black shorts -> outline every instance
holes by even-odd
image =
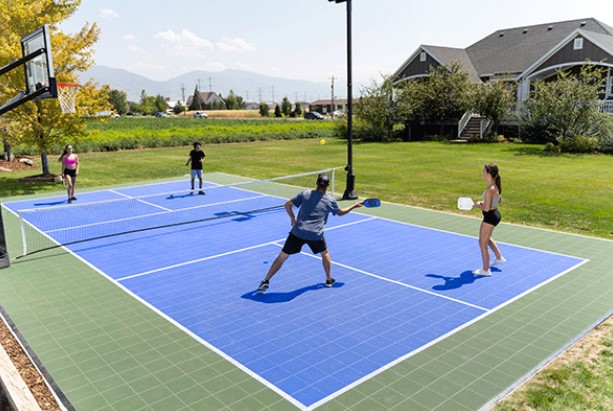
[[[290,233],[287,238],[282,251],[286,254],[290,255],[292,254],[296,254],[300,252],[304,244],[308,244],[310,248],[314,254],[318,254],[327,250],[327,246],[324,238],[317,240],[305,240],[298,237],[291,233]]]
[[[74,179],[76,176],[76,169],[64,169],[63,171],[63,175],[66,176],[70,176]]]
[[[501,215],[498,209],[496,209],[498,208],[487,211],[482,211],[483,217],[483,222],[484,222],[491,225],[496,226],[500,223],[501,219]]]

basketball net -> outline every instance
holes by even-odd
[[[76,113],[75,101],[80,85],[76,83],[57,83],[58,98],[60,105],[62,113]]]

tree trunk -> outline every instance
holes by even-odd
[[[43,176],[47,176],[50,175],[48,159],[47,153],[46,152],[42,152],[41,154],[41,158],[42,172]]]
[[[3,141],[4,151],[4,160],[7,161],[12,161],[12,157],[11,146],[9,142],[5,140]]]

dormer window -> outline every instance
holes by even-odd
[[[579,37],[574,39],[574,50],[579,50],[583,49],[583,38]]]
[[[422,51],[420,54],[419,61],[421,62],[425,62],[426,60],[426,53]]]

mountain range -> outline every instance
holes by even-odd
[[[285,96],[291,101],[309,102],[319,99],[331,99],[331,83],[299,80],[268,76],[240,70],[225,70],[220,72],[192,71],[165,81],[156,81],[123,69],[113,68],[106,66],[96,65],[80,75],[80,82],[84,83],[91,79],[100,85],[107,84],[113,89],[125,92],[129,101],[139,102],[142,90],[149,96],[161,95],[171,101],[184,100],[193,95],[197,86],[202,91],[213,91],[225,97],[231,90],[248,102],[271,101],[280,102]],[[346,98],[346,83],[336,80],[334,86],[335,98]],[[353,95],[357,95],[354,84]]]

